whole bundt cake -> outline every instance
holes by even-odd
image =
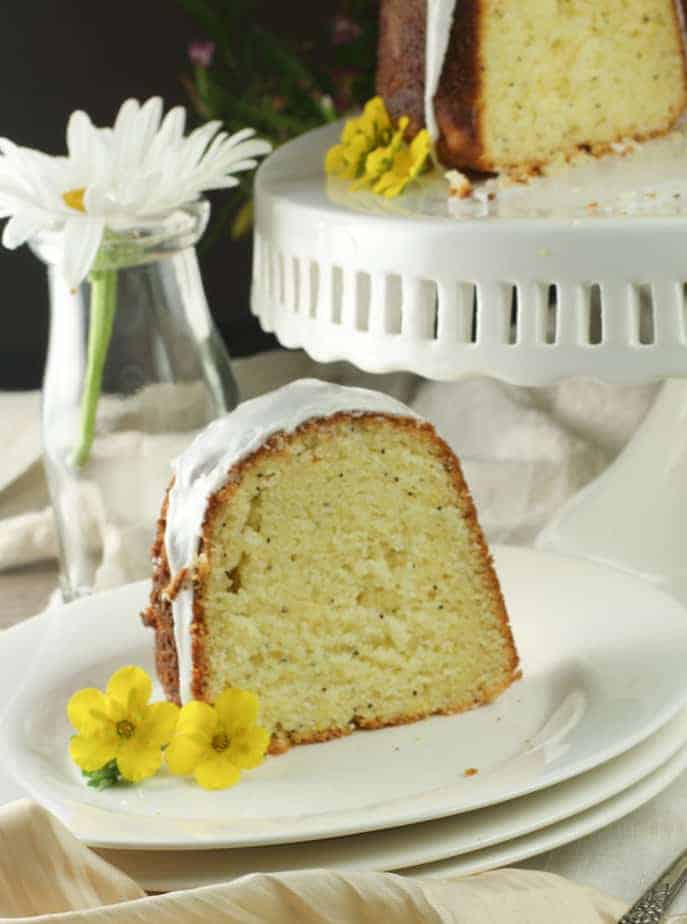
[[[615,142],[630,138],[640,140],[667,132],[687,107],[687,87],[682,0],[382,0],[377,80],[378,89],[393,117],[406,114],[411,118],[410,134],[427,125],[436,137],[439,157],[447,166],[493,172],[532,172],[558,155],[568,156],[581,149],[604,150]]]

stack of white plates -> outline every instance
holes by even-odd
[[[512,863],[583,836],[625,815],[665,788],[687,765],[687,689],[682,678],[687,656],[687,615],[679,604],[648,583],[602,566],[518,548],[496,548],[495,557],[523,665],[523,678],[492,705],[460,716],[434,718],[411,725],[358,734],[322,745],[296,748],[251,772],[231,791],[213,793],[163,774],[141,785],[98,792],[87,788],[66,754],[70,731],[64,708],[72,692],[84,686],[104,686],[109,675],[122,664],[138,663],[153,673],[153,638],[136,617],[146,601],[147,587],[141,583],[89,598],[30,621],[0,636],[0,702],[11,698],[0,732],[8,769],[20,787],[53,811],[79,837],[151,890],[160,891],[224,881],[249,872],[318,867],[350,869],[421,871],[423,875],[467,873]]]

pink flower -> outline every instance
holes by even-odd
[[[194,41],[189,45],[188,52],[189,59],[194,66],[205,69],[209,68],[212,65],[215,51],[215,43],[211,41]]]
[[[345,45],[354,42],[361,34],[361,27],[351,19],[341,14],[338,14],[334,17],[332,29],[332,41],[334,45]]]

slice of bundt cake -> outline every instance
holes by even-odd
[[[683,27],[683,0],[382,0],[377,85],[392,116],[410,115],[412,133],[426,125],[435,131],[439,156],[446,165],[483,171],[530,172],[559,154],[568,155],[581,148],[604,147],[628,137],[639,140],[669,131],[687,105],[687,81]]]
[[[251,690],[261,697],[261,722],[273,733],[272,750],[341,736],[356,727],[373,728],[420,719],[431,714],[458,712],[493,699],[516,679],[518,662],[501,593],[456,456],[430,425],[395,400],[374,392],[303,380],[245,404],[210,426],[177,461],[159,522],[151,603],[143,619],[156,630],[157,668],[168,697],[178,702],[194,698],[211,701],[228,685]]]

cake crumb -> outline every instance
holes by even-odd
[[[479,772],[477,768],[472,767],[467,769],[464,772],[464,776],[469,778],[474,776],[478,774]]]
[[[473,190],[473,185],[467,177],[459,171],[454,169],[445,173],[445,177],[449,184],[449,196],[461,199],[469,198],[472,194]]]

